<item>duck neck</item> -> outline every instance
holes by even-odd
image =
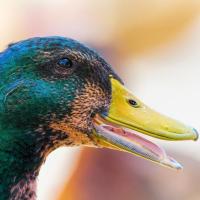
[[[3,130],[5,131],[1,131],[0,138],[0,183],[1,181],[0,188],[0,195],[2,200],[7,199],[11,200],[18,199],[27,199],[26,196],[24,195],[28,195],[30,199],[35,199],[35,195],[36,183],[35,181],[38,174],[39,161],[34,158],[30,150],[28,145],[24,142],[26,138],[21,138],[20,134],[15,131]]]
[[[41,166],[48,154],[58,146],[58,143],[56,146],[56,138],[51,136],[50,132],[46,131],[43,134],[34,132],[24,131],[24,132],[12,129],[13,130],[7,130],[3,129],[5,130],[0,130],[0,184],[0,195],[2,200],[10,200],[27,199],[34,200],[36,197],[36,179],[38,175]]]

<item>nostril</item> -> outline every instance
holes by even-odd
[[[128,102],[131,106],[136,107],[137,106],[137,102],[136,101],[132,99],[128,99]]]
[[[194,139],[195,141],[198,140],[199,136],[199,135],[198,131],[194,128],[193,129],[194,133],[196,134],[196,138]]]

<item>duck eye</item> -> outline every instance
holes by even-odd
[[[128,103],[132,106],[134,107],[138,107],[138,105],[136,101],[132,99],[128,99]]]
[[[67,58],[63,58],[58,61],[58,65],[61,67],[68,68],[72,67],[72,63],[71,60],[70,60]]]

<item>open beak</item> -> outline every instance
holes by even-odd
[[[177,169],[181,169],[182,168],[180,164],[172,158],[167,155],[163,148],[143,137],[146,135],[158,138],[165,140],[198,140],[198,134],[196,130],[168,117],[162,115],[154,111],[141,102],[140,100],[133,95],[117,80],[111,77],[110,79],[112,87],[112,98],[110,106],[108,113],[100,115],[96,115],[94,119],[95,132],[93,138],[100,146],[119,150],[129,152],[163,165]]]

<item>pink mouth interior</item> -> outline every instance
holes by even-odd
[[[136,132],[125,129],[113,127],[108,125],[103,125],[104,128],[110,131],[115,133],[116,134],[126,138],[130,140],[131,141],[137,142],[139,145],[155,154],[161,159],[163,159],[166,155],[165,150],[161,147],[160,147],[154,143],[138,135],[139,134],[141,133]],[[136,134],[137,133],[137,136]]]
[[[102,136],[106,138],[109,140],[114,141],[115,140],[114,144],[118,143],[122,146],[124,146],[129,149],[131,150],[129,151],[135,153],[138,155],[143,157],[148,158],[151,160],[159,163],[166,166],[177,169],[181,169],[182,167],[178,162],[166,154],[165,150],[163,148],[141,136],[140,137],[141,133],[125,128],[117,127],[111,124],[104,123],[102,124],[97,126],[97,128],[100,132],[104,132]]]

